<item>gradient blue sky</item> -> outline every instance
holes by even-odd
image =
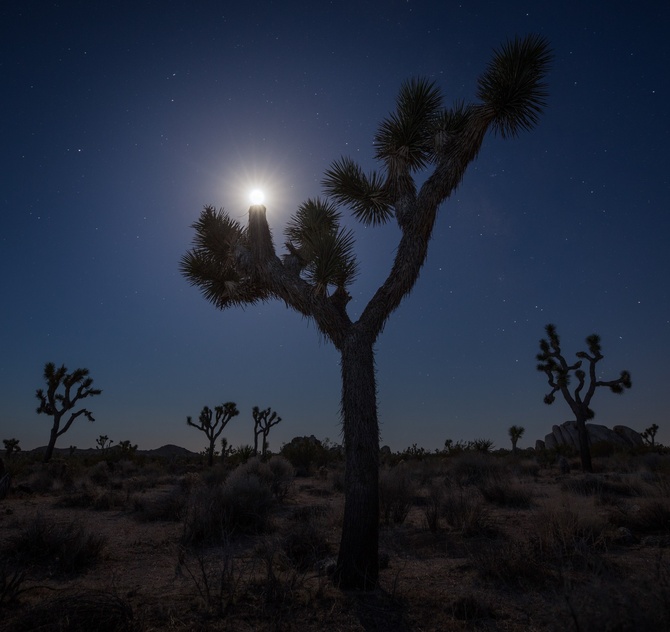
[[[593,401],[598,424],[625,424],[640,430],[657,422],[661,442],[670,443],[668,352],[670,348],[670,219],[668,89],[670,3],[664,2],[303,2],[190,2],[175,0],[115,2],[7,0],[0,7],[0,104],[2,189],[0,197],[0,438],[17,437],[25,450],[47,443],[51,419],[34,413],[45,361],[87,368],[103,395],[85,401],[97,421],[78,420],[57,446],[92,447],[100,434],[153,449],[169,442],[200,451],[206,438],[184,422],[206,406],[234,400],[242,412],[224,432],[233,445],[252,442],[252,406],[273,407],[284,419],[269,435],[272,449],[300,434],[340,441],[338,355],[306,320],[277,303],[219,312],[181,277],[178,266],[193,237],[191,226],[205,203],[224,208],[244,222],[247,190],[256,182],[267,189],[268,216],[280,251],[285,223],[301,201],[321,194],[320,177],[332,161],[346,154],[373,169],[373,136],[405,79],[421,75],[437,81],[448,102],[474,99],[477,79],[497,46],[516,35],[540,33],[554,46],[549,105],[537,130],[510,141],[489,136],[454,197],[442,207],[427,262],[415,290],[391,318],[376,347],[382,443],[397,451],[414,443],[432,450],[452,439],[488,438],[505,448],[510,424],[525,425],[524,447],[570,416],[564,401],[545,406],[546,379],[535,370],[538,341],[547,322],[557,323],[565,351],[577,352],[590,332],[600,333],[603,344],[602,378],[614,379],[624,367],[632,372],[633,389],[620,396],[599,392]],[[352,291],[351,314],[359,313],[388,270],[398,237],[395,227],[365,228],[353,221],[362,273]]]

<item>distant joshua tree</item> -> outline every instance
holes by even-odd
[[[613,393],[620,394],[632,386],[630,372],[623,370],[617,380],[605,381],[596,379],[596,365],[604,357],[601,353],[600,337],[594,333],[585,339],[590,352],[581,351],[576,353],[578,361],[570,366],[561,353],[560,340],[554,324],[548,324],[545,328],[548,339],[540,339],[540,352],[536,357],[541,362],[537,366],[538,371],[543,372],[547,375],[549,385],[552,389],[544,398],[545,404],[551,405],[555,400],[555,394],[559,391],[570,407],[576,419],[582,468],[584,472],[593,472],[588,433],[586,422],[594,417],[594,412],[590,407],[591,401],[597,387],[608,387]],[[569,389],[572,373],[577,380],[577,384],[572,392]],[[586,385],[587,373],[581,368],[584,361],[588,362],[588,386]]]
[[[96,449],[100,449],[103,455],[107,453],[114,441],[110,439],[107,435],[100,435],[96,440]]]
[[[57,369],[54,363],[49,362],[45,366],[43,374],[47,384],[46,392],[42,389],[36,390],[36,396],[40,403],[37,409],[37,414],[46,414],[53,417],[53,422],[48,445],[44,455],[44,462],[50,462],[57,439],[68,430],[77,417],[84,415],[91,423],[95,421],[90,411],[84,407],[74,411],[79,402],[87,397],[101,394],[102,390],[92,388],[93,379],[89,377],[89,371],[85,368],[79,368],[68,374],[68,369],[63,365]],[[61,422],[65,414],[72,411],[68,419],[61,429]],[[64,392],[59,392],[61,388]]]
[[[374,142],[379,168],[367,173],[352,159],[344,156],[332,163],[322,179],[327,198],[310,198],[300,205],[285,227],[286,251],[281,257],[276,253],[264,205],[253,203],[249,210],[247,226],[242,226],[233,215],[207,205],[194,225],[194,246],[181,260],[182,273],[217,307],[223,309],[277,299],[313,323],[321,335],[335,346],[341,357],[341,409],[346,460],[345,481],[345,503],[338,559],[333,577],[336,584],[346,590],[372,590],[378,587],[379,559],[379,432],[374,348],[391,315],[413,290],[426,259],[438,212],[460,184],[469,164],[476,159],[488,130],[506,139],[535,127],[544,108],[547,94],[545,80],[552,56],[547,41],[538,35],[510,40],[493,53],[491,61],[478,80],[477,102],[446,107],[439,86],[427,79],[411,79],[401,86],[395,108],[380,124]],[[390,272],[366,305],[356,304],[356,319],[348,312],[350,289],[358,270],[354,234],[341,220],[341,210],[346,207],[369,229],[394,221],[399,238]]]
[[[132,444],[130,440],[122,440],[117,446],[120,450],[122,455],[130,458],[134,456],[138,448],[137,444]]]
[[[262,436],[262,443],[261,456],[263,460],[266,458],[267,446],[267,438],[271,428],[281,422],[282,418],[278,416],[276,412],[272,412],[271,407],[261,411],[258,406],[253,406],[252,413],[254,420],[254,455],[258,455],[258,450],[259,436]]]
[[[204,406],[199,417],[198,423],[193,423],[191,416],[187,417],[187,424],[204,432],[209,440],[209,446],[207,450],[208,465],[211,467],[214,461],[215,443],[226,425],[231,419],[239,414],[236,404],[232,402],[228,402],[219,406],[215,407],[214,412],[208,407]]]
[[[515,455],[517,452],[517,444],[519,440],[525,432],[525,428],[521,426],[513,425],[507,430],[509,435],[512,443],[512,450]]]
[[[7,459],[9,460],[14,452],[20,452],[21,448],[19,445],[19,440],[14,438],[9,439],[4,439],[3,442]]]
[[[641,435],[646,442],[651,446],[655,446],[655,437],[659,427],[655,422],[654,424],[645,430]]]

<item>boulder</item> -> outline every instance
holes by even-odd
[[[639,433],[626,426],[620,425],[616,425],[612,429],[615,433],[620,436],[631,445],[640,447],[645,445],[642,435]]]
[[[589,436],[590,443],[608,443],[619,449],[643,446],[644,441],[640,433],[626,426],[618,425],[611,429],[602,425],[587,423],[586,425]],[[554,425],[550,434],[546,435],[544,441],[538,440],[536,444],[536,450],[547,449],[555,449],[561,446],[568,446],[575,449],[579,447],[578,431],[576,421],[571,420],[558,425]]]

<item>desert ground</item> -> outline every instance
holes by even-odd
[[[152,457],[114,454],[59,457],[44,465],[33,455],[18,453],[4,461],[13,485],[0,504],[0,630],[173,631],[237,630],[394,631],[465,630],[508,631],[668,631],[670,624],[670,457],[661,449],[596,456],[593,475],[580,473],[578,459],[568,456],[569,472],[551,454],[463,451],[450,454],[405,453],[385,456],[380,474],[380,589],[366,594],[345,593],[332,585],[329,575],[337,556],[343,508],[343,463],[338,458],[307,450],[302,454],[245,461],[233,455],[209,468],[202,457]]]

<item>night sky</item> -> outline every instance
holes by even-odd
[[[391,1],[229,2],[164,0],[116,2],[5,0],[0,7],[1,150],[0,307],[0,439],[17,437],[25,450],[46,444],[52,419],[35,412],[45,362],[88,368],[102,395],[84,401],[97,421],[78,419],[56,447],[92,447],[101,433],[148,449],[171,443],[200,451],[206,436],[185,424],[203,408],[234,400],[241,412],[223,432],[233,446],[253,442],[251,409],[271,407],[284,419],[269,435],[271,449],[305,433],[341,442],[339,356],[308,321],[276,302],[220,312],[180,275],[179,260],[192,244],[193,224],[205,204],[213,204],[246,224],[249,188],[262,185],[277,249],[283,253],[284,224],[303,200],[320,195],[323,171],[340,156],[352,156],[367,172],[375,167],[373,137],[379,123],[393,108],[402,81],[425,76],[438,83],[448,103],[475,98],[476,80],[500,43],[534,32],[548,38],[554,50],[547,109],[536,130],[508,141],[489,135],[456,194],[442,206],[426,264],[415,289],[389,321],[376,346],[381,441],[397,451],[415,443],[432,451],[451,439],[491,438],[497,447],[510,447],[507,430],[513,423],[527,428],[519,446],[529,446],[571,415],[564,400],[545,406],[546,376],[537,372],[535,356],[546,323],[554,322],[571,358],[593,331],[603,338],[602,378],[615,379],[623,368],[632,372],[633,388],[620,397],[603,388],[593,400],[597,423],[643,429],[657,422],[661,442],[670,442],[668,353],[670,349],[670,182],[668,2],[465,2]],[[387,273],[400,234],[394,225],[369,229],[347,218],[356,232],[360,274],[352,290],[351,314],[356,317]]]

